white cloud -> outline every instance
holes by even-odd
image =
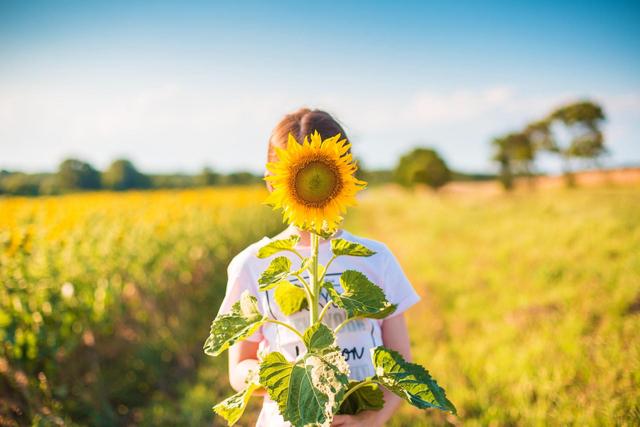
[[[428,124],[437,123],[441,124],[461,121],[479,117],[492,111],[504,108],[514,98],[514,92],[512,88],[504,86],[498,86],[480,90],[474,90],[464,89],[441,93],[424,91],[416,94],[402,113],[403,118],[408,122]]]
[[[169,82],[158,85],[128,87],[124,84],[99,85],[94,82],[75,82],[67,85],[55,84],[34,86],[0,85],[0,167],[51,169],[66,155],[78,155],[103,167],[116,156],[126,155],[148,170],[196,169],[206,164],[225,169],[244,168],[261,169],[264,162],[265,145],[272,128],[282,115],[302,105],[318,106],[333,112],[344,122],[351,137],[357,136],[365,162],[375,166],[390,166],[399,154],[416,142],[426,140],[442,149],[453,164],[468,169],[485,169],[489,166],[488,141],[497,134],[515,129],[545,114],[555,106],[573,99],[568,93],[525,94],[512,86],[497,85],[480,88],[463,88],[447,91],[418,91],[411,95],[384,93],[325,92],[321,90],[298,92],[275,87],[256,92],[194,84],[190,85]],[[611,136],[612,150],[626,157],[640,157],[637,148],[629,148],[630,141],[636,141],[640,116],[640,93],[611,94],[603,93],[594,98],[603,103],[610,118],[607,124],[607,135]]]

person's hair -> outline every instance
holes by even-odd
[[[317,109],[302,108],[287,115],[275,126],[269,139],[267,158],[269,163],[277,160],[277,156],[275,147],[286,148],[288,139],[288,134],[291,133],[299,143],[303,143],[304,137],[316,131],[320,134],[322,138],[328,138],[340,133],[342,139],[349,139],[339,122],[328,113]]]

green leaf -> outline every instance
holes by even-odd
[[[335,337],[333,331],[324,324],[322,323],[316,323],[307,329],[304,334],[304,342],[309,352],[310,351],[315,351],[319,352],[335,345]]]
[[[210,334],[203,347],[204,351],[207,355],[216,356],[237,342],[242,340],[255,332],[267,319],[258,309],[257,299],[246,291],[244,291],[239,301],[235,303],[229,313],[218,316],[211,324]]]
[[[359,388],[348,396],[343,402],[338,413],[343,414],[354,415],[366,410],[380,410],[384,405],[384,399],[383,392],[376,383],[370,383]],[[349,390],[363,382],[361,381],[351,381],[349,385]]]
[[[298,269],[294,274],[302,274],[305,270],[309,269],[312,263],[312,258],[310,257],[306,257],[305,259],[304,257]]]
[[[340,238],[331,240],[331,246],[333,254],[338,256],[340,255],[359,256],[368,257],[377,253],[369,249],[363,245],[355,242],[351,242]]]
[[[286,281],[287,278],[290,274],[291,262],[287,257],[281,256],[273,259],[268,267],[263,272],[258,280],[260,290],[263,291],[270,289]]]
[[[323,286],[325,287],[336,305],[346,311],[349,317],[383,318],[387,316],[395,310],[396,306],[389,303],[386,298],[382,289],[373,283],[363,274],[354,270],[345,270],[340,277],[340,281],[343,291],[340,295],[331,284],[326,281]]]
[[[248,403],[248,402],[254,391],[260,387],[260,385],[255,383],[250,383],[245,390],[231,396],[213,407],[213,411],[225,419],[228,426],[232,426],[237,422],[244,412]]]
[[[337,230],[333,229],[329,230],[330,229],[323,229],[318,232],[313,230],[307,230],[319,236],[324,239],[328,239],[335,234]]]
[[[294,363],[287,361],[281,353],[275,352],[268,354],[260,365],[260,382],[266,389],[271,399],[277,402],[281,415],[295,427],[320,424],[329,425],[342,400],[348,385],[348,365],[338,349],[334,347],[333,351],[323,354],[308,352],[302,359]]]
[[[300,241],[300,236],[295,234],[286,239],[276,240],[271,242],[259,249],[257,256],[260,258],[265,258],[282,251],[294,251],[295,246]]]
[[[376,313],[372,313],[365,316],[363,317],[378,319],[383,319],[387,317],[396,311],[397,307],[397,304],[393,304],[387,303],[384,308],[379,311]]]
[[[308,307],[308,303],[304,289],[289,282],[286,281],[279,284],[274,293],[275,300],[284,315],[289,316]]]
[[[435,408],[456,414],[456,408],[447,398],[445,392],[430,375],[428,371],[420,365],[405,361],[399,353],[383,347],[376,347],[372,352],[372,358],[376,373],[375,380],[400,397],[417,407],[422,409],[429,408]]]

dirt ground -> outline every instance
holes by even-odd
[[[585,187],[609,185],[640,185],[640,168],[622,168],[616,169],[579,171],[574,173],[576,185]],[[482,182],[451,182],[441,189],[442,192],[447,193],[478,195],[486,195],[499,193],[503,191],[501,184],[497,181],[486,181]],[[521,190],[525,190],[532,186],[537,189],[545,189],[565,187],[565,178],[561,175],[550,175],[548,176],[539,176],[531,179],[521,178],[516,179],[515,185],[516,191]]]

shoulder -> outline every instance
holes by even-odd
[[[257,257],[259,249],[271,240],[267,237],[263,237],[263,238],[249,245],[232,258],[228,266],[228,270],[229,276],[238,275],[242,272],[251,272],[254,265],[259,264],[264,261]]]

